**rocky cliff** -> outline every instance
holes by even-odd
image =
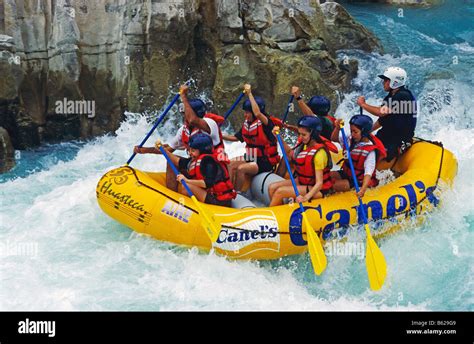
[[[196,82],[193,88],[210,96],[215,111],[221,113],[227,109],[238,94],[244,82],[252,83],[257,93],[265,97],[271,110],[276,114],[284,108],[291,84],[299,84],[306,94],[323,94],[336,102],[339,91],[347,90],[357,70],[357,61],[336,58],[336,50],[355,48],[367,51],[382,50],[376,38],[350,17],[339,4],[319,4],[318,0],[234,0],[30,0],[0,0],[0,123],[10,134],[14,147],[18,149],[37,145],[42,142],[89,137],[116,130],[126,109],[136,112],[156,110],[162,106],[173,89],[192,77]]]
[[[0,127],[0,173],[6,172],[15,166],[15,161],[14,154],[15,154],[8,132],[2,127]]]

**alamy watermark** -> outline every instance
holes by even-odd
[[[25,320],[18,323],[18,334],[45,334],[49,337],[55,337],[55,321],[37,321],[26,318]]]
[[[55,102],[55,112],[58,114],[76,114],[87,115],[88,118],[94,118],[96,114],[95,109],[95,101],[91,100],[69,100],[65,97],[63,100],[59,100]]]
[[[27,257],[36,258],[38,254],[38,242],[13,242],[7,241],[5,242],[0,242],[0,257],[11,256],[22,256]]]
[[[341,242],[331,241],[326,243],[324,247],[327,256],[338,256],[355,257],[360,260],[364,259],[365,255],[365,246],[364,242]]]
[[[415,118],[420,107],[420,103],[416,100],[410,101],[412,100],[393,100],[389,97],[388,101],[383,101],[382,106],[390,108],[390,114],[395,115],[411,115]]]

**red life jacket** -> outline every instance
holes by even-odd
[[[319,137],[323,142],[325,146],[329,151],[337,154],[338,153],[338,149],[336,145],[331,141],[324,137],[320,135]]]
[[[244,141],[246,144],[246,149],[247,155],[254,156],[252,149],[256,148],[257,157],[266,156],[272,166],[277,165],[280,160],[280,157],[278,153],[277,143],[276,139],[271,140],[265,133],[263,123],[259,119],[255,119],[251,124],[246,121],[244,121],[242,128],[242,134]]]
[[[330,171],[332,167],[332,162],[330,154],[326,145],[322,143],[318,143],[315,145],[307,148],[303,151],[303,144],[300,145],[294,150],[292,159],[295,164],[297,177],[300,184],[314,186],[316,183],[316,179],[314,162],[314,158],[318,151],[322,149],[326,152],[328,159],[327,165],[323,170],[323,184],[320,191],[328,191],[333,187],[333,182],[330,176]]]
[[[207,118],[213,119],[217,124],[219,127],[225,122],[225,118],[219,115],[212,113],[206,113],[204,117]]]
[[[371,134],[369,138],[372,144],[370,145],[358,146],[357,148],[353,148],[350,152],[353,164],[354,169],[357,179],[359,186],[361,186],[363,182],[364,176],[364,164],[367,157],[370,152],[375,151],[376,153],[376,162],[386,157],[386,151],[384,146],[382,142],[375,136]],[[351,172],[350,165],[347,159],[344,159],[344,164],[343,162],[342,168],[346,175],[352,178],[352,174]],[[376,178],[376,171],[375,168],[368,187],[373,187],[377,186],[379,182]],[[347,154],[344,149],[345,155]]]
[[[283,121],[278,118],[273,116],[269,116],[269,118],[273,123],[273,124],[281,129],[284,126]]]
[[[236,192],[232,183],[230,180],[229,174],[226,162],[219,160],[215,152],[212,154],[202,154],[196,159],[191,161],[188,165],[188,174],[191,179],[200,180],[204,180],[204,177],[201,173],[200,166],[201,162],[204,157],[209,156],[213,158],[217,163],[224,173],[224,179],[218,182],[211,187],[207,189],[208,193],[212,194],[217,200],[222,201],[231,200],[236,197]]]
[[[211,113],[206,113],[203,118],[209,118],[213,120],[218,124],[219,130],[219,134],[220,142],[214,146],[214,149],[224,154],[220,155],[225,156],[224,144],[221,131],[219,125],[224,122],[224,118],[218,115]],[[184,122],[182,133],[181,140],[187,150],[189,146],[189,140],[191,136],[199,132],[207,133],[202,130],[198,128],[194,128],[190,129],[190,127]]]
[[[326,115],[328,116],[324,116],[327,118],[331,121],[334,126],[336,125],[336,118],[330,115]]]

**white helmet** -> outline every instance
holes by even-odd
[[[406,82],[407,78],[407,74],[405,70],[399,67],[388,67],[379,77],[383,79],[389,79],[390,81],[390,88],[395,89],[404,86]]]

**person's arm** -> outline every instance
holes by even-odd
[[[292,148],[286,143],[280,135],[281,139],[282,142],[287,156],[290,157],[292,154]],[[276,136],[277,133],[280,132],[280,128],[276,126],[272,129],[272,133]]]
[[[177,180],[181,182],[183,179],[187,184],[191,185],[194,185],[204,189],[206,189],[206,184],[204,180],[189,179],[184,176],[183,174],[179,174],[177,177]]]
[[[390,110],[386,105],[378,107],[379,106],[373,106],[366,103],[364,95],[357,98],[357,104],[365,110],[375,116],[379,117],[383,117],[389,114],[390,114]]]
[[[182,159],[183,158],[172,153],[168,152],[167,156],[169,157],[173,164],[177,167],[179,167],[179,163],[180,159]]]
[[[187,93],[189,88],[187,85],[182,85],[180,88],[180,94],[182,102],[184,106],[185,120],[186,118],[187,123],[193,127],[198,128],[206,132],[206,133],[210,133],[211,129],[205,120],[197,116],[196,114],[190,105],[187,97]]]
[[[223,135],[223,140],[232,141],[230,142],[235,142],[239,141],[242,142],[244,141],[242,133],[242,128],[233,135]]]
[[[296,125],[286,124],[285,122],[284,127],[295,133],[298,133],[298,127]]]
[[[222,136],[223,140],[227,141],[236,142],[240,140],[234,135],[229,135],[223,134]]]
[[[334,128],[332,133],[331,136],[331,141],[336,142],[340,142],[339,138],[340,128],[341,130],[340,125],[342,121],[341,119],[337,119],[335,122]]]
[[[172,153],[176,150],[172,148],[167,144],[163,144],[163,147],[168,151],[166,152]]]
[[[209,118],[204,118],[204,121],[206,121],[210,129],[209,136],[211,137],[213,144],[213,146],[216,146],[220,144],[221,142],[221,132],[217,123],[213,119]]]
[[[162,146],[168,153],[173,153],[175,149],[171,148],[168,144],[162,144],[159,138],[156,142],[154,147],[143,147],[135,146],[133,151],[137,154],[161,154],[161,152],[158,147]]]
[[[372,131],[372,132],[377,130],[382,127],[382,126],[379,121],[378,119],[374,124],[371,131]]]
[[[323,184],[323,170],[316,170],[316,182],[315,184],[309,191],[306,195],[297,197],[295,200],[297,203],[310,201],[314,196],[316,194],[319,192]]]
[[[161,152],[157,149],[154,147],[143,147],[135,146],[134,149],[134,153],[139,154],[161,154]]]
[[[358,197],[361,198],[363,197],[367,189],[371,179],[371,175],[364,175],[363,183],[359,190],[359,191],[357,194]]]
[[[314,195],[318,193],[321,189],[323,184],[323,170],[315,170],[316,182],[315,184],[310,190],[304,197],[304,202],[306,202],[312,199]]]
[[[376,165],[376,155],[375,151],[371,151],[368,155],[364,163],[364,177],[362,185],[357,195],[359,198],[363,197],[367,189],[372,178],[373,172],[375,171]]]
[[[291,93],[295,98],[300,109],[303,113],[305,115],[314,115],[312,110],[311,109],[305,102],[301,95],[301,91],[299,87],[295,86],[293,86],[291,90]]]
[[[245,83],[244,88],[245,92],[247,95],[250,101],[252,108],[253,113],[263,124],[264,125],[268,125],[268,121],[269,121],[268,117],[261,113],[258,105],[255,100],[251,90],[251,85]]]

